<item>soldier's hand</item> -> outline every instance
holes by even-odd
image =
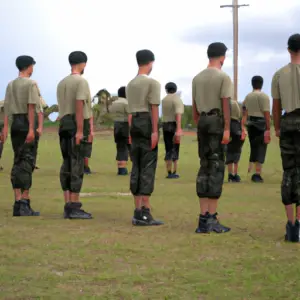
[[[158,142],[158,132],[153,132],[151,136],[151,146],[152,150],[157,146]]]
[[[132,144],[132,139],[130,135],[128,138],[128,144]]]
[[[6,140],[8,135],[8,130],[4,128],[3,129],[0,135],[0,139],[2,143],[5,143]]]
[[[40,127],[37,128],[37,133],[39,137],[42,136],[42,131],[44,130]]]
[[[244,129],[242,129],[241,140],[244,141],[247,135],[246,130]]]
[[[182,130],[182,129],[178,130],[177,130],[175,134],[174,141],[176,144],[180,144],[181,136],[183,135]]]
[[[80,145],[81,142],[83,138],[83,133],[81,132],[77,132],[75,138],[76,145]]]
[[[91,130],[91,131],[88,137],[88,142],[91,143],[93,142],[94,136],[94,131]]]
[[[277,138],[278,137],[279,139],[280,135],[280,130],[275,130],[275,134]]]
[[[227,145],[229,143],[230,139],[230,130],[224,130],[222,142],[220,143]]]
[[[264,142],[265,144],[269,144],[271,140],[270,134],[270,130],[266,130],[264,134]]]
[[[29,131],[26,138],[25,143],[28,143],[29,144],[34,142],[35,136],[34,130],[29,130]]]

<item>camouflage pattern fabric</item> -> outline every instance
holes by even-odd
[[[152,151],[151,146],[152,125],[151,118],[149,113],[135,113],[132,118],[132,122],[131,126],[130,133],[132,139],[131,150],[132,168],[130,182],[130,189],[133,195],[138,196],[150,196],[154,190],[154,186],[155,176],[157,164],[158,150],[158,145]]]
[[[116,156],[116,160],[119,161],[128,161],[131,146],[132,145],[128,144],[129,134],[129,126],[128,122],[114,122],[114,140],[116,144],[117,153]]]
[[[221,143],[224,129],[223,120],[221,116],[214,114],[211,115],[201,114],[197,128],[198,148],[198,152],[200,160],[200,168],[197,176],[196,187],[197,194],[199,198],[206,198],[217,199],[221,197],[224,179],[225,163],[224,165],[225,158],[224,147]]]
[[[297,111],[286,114],[282,117],[281,123],[280,134],[280,147],[282,163],[283,171],[283,176],[281,188],[281,193],[282,201],[284,205],[289,205],[295,203],[297,206],[300,205],[300,138],[300,113],[297,109]]]
[[[180,144],[176,144],[174,143],[174,139],[176,131],[176,122],[164,122],[162,126],[163,128],[163,135],[165,146],[165,161],[177,161],[179,158],[179,154]]]

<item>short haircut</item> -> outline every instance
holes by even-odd
[[[211,59],[221,57],[226,55],[227,48],[225,44],[220,42],[214,42],[216,43],[212,43],[208,46],[207,53],[208,58]]]
[[[262,89],[263,83],[263,77],[262,77],[258,75],[254,76],[253,76],[251,81],[253,89]]]
[[[289,37],[288,42],[288,49],[291,51],[296,53],[300,51],[300,34],[293,34],[293,35]]]
[[[127,87],[123,86],[119,88],[118,91],[118,97],[122,98],[126,98],[126,88]]]
[[[165,88],[167,93],[168,93],[172,94],[177,92],[177,85],[175,83],[171,82],[170,82],[166,84]]]
[[[138,66],[142,66],[147,65],[150,63],[155,61],[155,58],[153,52],[149,50],[145,49],[143,50],[139,50],[136,54],[136,58]]]

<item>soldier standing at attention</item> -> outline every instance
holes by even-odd
[[[116,158],[118,169],[118,175],[128,175],[127,165],[128,157],[128,153],[130,152],[129,135],[128,112],[128,102],[126,98],[126,87],[124,86],[119,88],[118,93],[118,99],[113,102],[110,111],[112,113],[114,121],[114,138],[116,145],[117,153]]]
[[[293,34],[288,40],[288,51],[290,55],[290,63],[278,70],[273,77],[272,84],[273,109],[272,110],[276,135],[280,140],[280,147],[283,171],[283,177],[281,187],[281,194],[283,205],[284,203],[287,218],[286,233],[285,240],[292,242],[300,242],[300,192],[299,188],[300,176],[300,154],[299,150],[300,140],[300,54],[300,34]],[[293,203],[296,207],[296,212],[294,212]],[[282,116],[282,110],[285,112]]]
[[[182,134],[181,123],[181,118],[184,111],[184,106],[182,101],[180,97],[176,94],[177,90],[176,84],[172,82],[168,82],[165,87],[167,95],[162,101],[163,128],[163,132],[165,147],[165,159],[167,171],[168,173],[167,178],[171,179],[180,177],[177,173],[177,163],[179,158],[180,138]],[[172,162],[173,164],[173,171],[172,168]]]
[[[87,135],[87,136],[84,137],[85,147],[84,168],[84,174],[88,175],[92,174],[91,170],[89,166],[89,159],[91,158],[92,150],[94,135],[94,124],[92,106],[91,97],[90,95],[87,105],[84,106],[85,112],[85,121],[84,121],[87,127],[85,131]]]
[[[238,164],[240,160],[241,155],[242,147],[244,143],[246,132],[244,124],[244,119],[242,119],[242,114],[239,103],[234,100],[230,100],[231,108],[231,114],[230,129],[231,139],[227,146],[226,155],[226,164],[228,168],[228,182],[240,182],[241,179],[238,173]]]
[[[263,162],[264,164],[267,148],[267,144],[270,143],[270,100],[268,96],[261,91],[263,84],[263,78],[260,76],[254,76],[252,79],[252,83],[253,91],[247,95],[243,103],[244,107],[244,123],[248,117],[247,121],[248,133],[251,151],[250,152],[249,165],[248,172],[251,173],[252,165],[256,164],[256,173],[252,175],[251,181],[256,182],[263,182],[263,178],[261,176],[262,168]]]
[[[35,137],[38,134],[35,117],[36,106],[39,105],[39,89],[36,82],[30,79],[33,72],[33,67],[35,63],[34,59],[29,56],[19,56],[16,60],[16,65],[19,71],[19,77],[8,84],[6,91],[4,106],[4,125],[2,137],[2,143],[6,140],[8,133],[8,118],[12,116],[11,134],[11,138],[14,155],[14,161],[11,173],[11,181],[15,196],[15,201],[13,209],[13,216],[39,216],[39,212],[34,212],[31,207],[29,191],[32,185],[32,175],[34,168],[36,148]]]
[[[41,95],[40,96],[40,101],[38,105],[36,105],[36,115],[38,124],[37,133],[35,139],[36,146],[35,149],[35,159],[34,163],[35,169],[39,169],[39,168],[36,164],[38,151],[38,147],[40,136],[42,135],[44,119],[44,115],[43,112],[45,107],[47,107],[47,106]],[[38,93],[40,94],[40,92]]]
[[[157,165],[158,147],[158,129],[159,113],[158,106],[160,105],[161,87],[159,82],[147,76],[151,73],[155,58],[153,53],[149,50],[139,50],[136,54],[137,63],[139,67],[137,76],[128,83],[126,92],[129,110],[129,114],[128,118],[132,143],[131,148],[132,169],[130,181],[130,189],[134,197],[135,207],[134,215],[131,223],[138,226],[157,225],[162,225],[163,222],[155,220],[152,216],[150,210],[150,197],[154,189],[155,174]]]
[[[0,101],[0,131],[2,135],[2,131],[4,126],[4,100],[2,101]],[[1,161],[3,150],[3,143],[1,139],[0,140],[0,159]],[[4,170],[3,169],[3,168],[0,164],[0,171]]]
[[[198,147],[200,162],[200,169],[197,176],[196,190],[200,201],[200,212],[198,228],[196,229],[196,233],[209,233],[211,232],[222,233],[230,231],[230,228],[224,226],[219,223],[217,216],[218,199],[220,198],[224,181],[225,161],[224,145],[229,144],[230,134],[230,101],[232,93],[232,82],[229,76],[221,70],[225,59],[227,48],[223,43],[216,42],[209,45],[207,52],[209,63],[207,68],[194,77],[192,84],[193,114],[194,121],[197,125]]]
[[[74,51],[69,56],[69,62],[71,66],[71,74],[59,82],[57,89],[57,96],[59,111],[60,124],[59,129],[60,145],[63,161],[60,172],[60,180],[62,189],[64,193],[65,204],[64,211],[64,217],[71,219],[92,219],[92,215],[81,209],[82,205],[79,198],[84,176],[84,158],[86,155],[86,144],[83,139],[88,135],[92,135],[90,123],[90,90],[88,82],[81,76],[84,72],[85,67],[87,62],[87,58],[86,54],[80,51]]]

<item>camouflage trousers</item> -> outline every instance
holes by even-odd
[[[281,193],[282,201],[284,205],[288,205],[293,204],[300,205],[300,112],[296,111],[284,115],[281,120],[280,137],[280,147],[283,171],[283,175],[281,187]]]
[[[129,126],[128,122],[115,122],[114,125],[114,139],[116,146],[117,153],[116,156],[116,160],[119,161],[128,161],[128,157],[130,154],[131,149],[131,145],[129,143],[128,145],[129,133]]]
[[[3,150],[4,146],[3,148],[3,144],[4,143],[0,142],[0,159],[1,159],[3,151]],[[3,129],[3,125],[1,123],[0,126],[0,135]]]
[[[198,152],[200,160],[200,168],[197,176],[196,185],[196,191],[199,198],[204,198],[219,199],[222,193],[224,179],[225,163],[224,165],[225,158],[224,147],[221,143],[223,135],[224,126],[222,117],[216,114],[202,114],[200,117],[197,128],[198,148]]]
[[[130,189],[133,195],[138,196],[150,196],[154,189],[155,176],[157,164],[158,150],[158,146],[151,150],[151,144],[152,126],[151,117],[149,113],[134,113],[132,118],[132,122],[130,132],[132,140],[131,149],[132,168],[130,182]]]
[[[29,129],[29,125],[27,115],[23,114],[19,115],[14,115],[11,127],[11,136],[12,146],[14,154],[14,158],[13,165],[11,172],[11,181],[13,189],[29,190],[32,185],[32,175],[34,168],[35,157],[36,149],[36,142],[29,143],[25,143]]]
[[[179,158],[179,154],[180,144],[176,144],[174,143],[174,139],[176,131],[176,122],[164,122],[163,125],[163,134],[165,146],[165,161],[177,161]]]
[[[230,129],[231,139],[226,148],[226,164],[237,164],[239,161],[241,156],[242,148],[244,141],[241,140],[241,136],[242,132],[241,124],[238,120],[231,119]]]

